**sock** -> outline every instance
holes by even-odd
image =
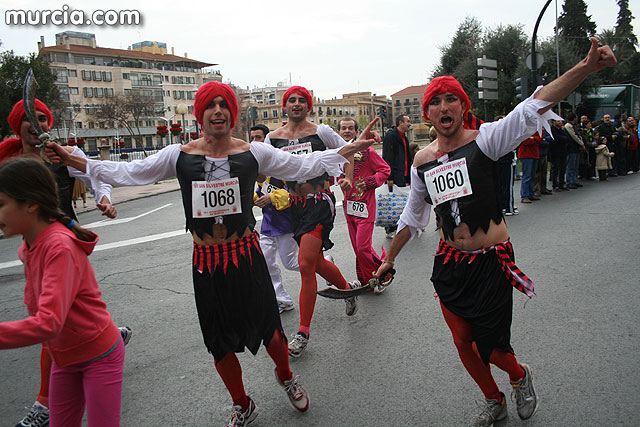
[[[289,365],[289,356],[287,344],[280,330],[276,330],[266,349],[269,355],[276,364],[276,369],[279,380],[282,382],[290,380],[293,376]]]
[[[242,407],[243,410],[248,408],[249,404],[247,396],[243,385],[242,376],[242,369],[235,353],[229,352],[219,361],[215,360],[215,366],[218,372],[229,392],[232,398],[234,406],[238,405]]]

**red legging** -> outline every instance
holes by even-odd
[[[332,284],[341,289],[348,289],[348,284],[340,272],[336,265],[324,259],[322,251],[322,234],[323,226],[319,224],[313,231],[303,235],[300,241],[298,257],[299,269],[301,276],[301,286],[299,306],[300,308],[300,324],[299,331],[304,332],[308,337],[312,316],[315,308],[317,286],[316,273]]]
[[[236,354],[232,352],[228,352],[221,360],[215,360],[215,366],[230,394],[234,405],[239,405],[245,410],[248,406],[248,400],[245,391],[242,378],[242,369]],[[269,355],[276,364],[278,378],[282,382],[292,379],[292,374],[289,365],[289,357],[287,344],[281,331],[275,330],[269,345],[265,347]]]
[[[490,367],[483,362],[478,352],[476,344],[472,341],[471,328],[471,324],[451,312],[440,302],[444,318],[453,335],[453,339],[463,365],[474,380],[476,382],[487,399],[500,399],[500,394],[499,389],[491,373]],[[524,371],[512,353],[494,349],[490,357],[490,362],[502,370],[507,372],[511,381],[518,381],[524,377]]]

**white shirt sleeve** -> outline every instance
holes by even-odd
[[[412,166],[410,171],[411,177],[411,181],[410,192],[407,203],[399,219],[397,227],[398,232],[404,228],[409,227],[412,239],[417,230],[419,237],[423,229],[428,225],[430,220],[432,206],[425,200],[427,193],[427,189],[425,185],[418,176],[417,168]]]
[[[258,162],[260,173],[265,175],[284,180],[300,180],[311,179],[319,176],[326,172],[330,175],[340,175],[341,171],[341,166],[348,161],[343,156],[339,154],[337,149],[333,149],[322,151],[315,151],[309,154],[303,155],[294,155],[276,148],[271,145],[265,139],[265,143],[250,143],[250,150]]]
[[[100,180],[113,185],[128,186],[136,186],[150,184],[166,178],[171,177],[176,175],[176,163],[181,150],[181,144],[173,144],[164,148],[157,153],[140,160],[135,160],[131,162],[124,162],[104,161],[87,159],[87,175],[91,176],[93,182]]]
[[[329,126],[324,124],[317,125],[317,133],[321,140],[322,140],[326,147],[330,149],[339,148],[345,145],[346,141]]]
[[[505,117],[495,122],[488,122],[481,125],[476,142],[481,151],[495,162],[502,156],[518,147],[521,142],[535,134],[536,130],[541,136],[543,127],[551,134],[551,130],[548,121],[552,119],[560,120],[562,119],[550,110],[541,115],[537,111],[548,106],[552,102],[533,98],[534,96],[543,86],[539,86],[531,96],[519,104]]]
[[[83,182],[85,185],[94,196],[96,202],[100,203],[103,197],[106,196],[111,203],[112,186],[99,180],[92,180],[91,176],[76,169],[70,167],[66,167],[70,176]],[[75,146],[71,154],[86,158],[86,154],[82,150]]]

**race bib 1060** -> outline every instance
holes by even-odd
[[[367,204],[363,202],[352,201],[348,201],[346,206],[347,210],[347,214],[350,215],[362,218],[369,218],[368,208],[367,210]]]
[[[467,167],[466,158],[464,158],[446,163],[429,170],[424,173],[425,182],[434,207],[444,202],[473,194],[472,190]]]
[[[241,205],[239,181],[237,177],[227,179],[212,181],[192,181],[192,214],[194,218],[203,218],[228,215],[242,213]]]
[[[291,154],[299,155],[306,154],[310,154],[312,151],[312,147],[311,142],[308,142],[304,143],[298,144],[282,147],[282,150]]]

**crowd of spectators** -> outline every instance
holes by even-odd
[[[522,143],[517,151],[517,158],[520,162],[522,174],[520,197],[522,203],[532,203],[541,199],[541,196],[583,187],[581,180],[598,180],[603,181],[610,177],[617,177],[638,173],[640,169],[639,141],[640,135],[636,119],[625,114],[617,114],[612,121],[610,114],[604,114],[600,120],[591,120],[586,114],[579,117],[573,112],[567,115],[564,120],[552,120],[551,133],[544,131],[542,136],[537,133]],[[503,212],[508,215],[518,214],[518,209],[514,209],[511,201],[504,200]],[[506,179],[501,181],[501,186],[512,186],[501,190],[501,194],[512,194],[513,181]],[[505,159],[505,164],[511,163]]]

